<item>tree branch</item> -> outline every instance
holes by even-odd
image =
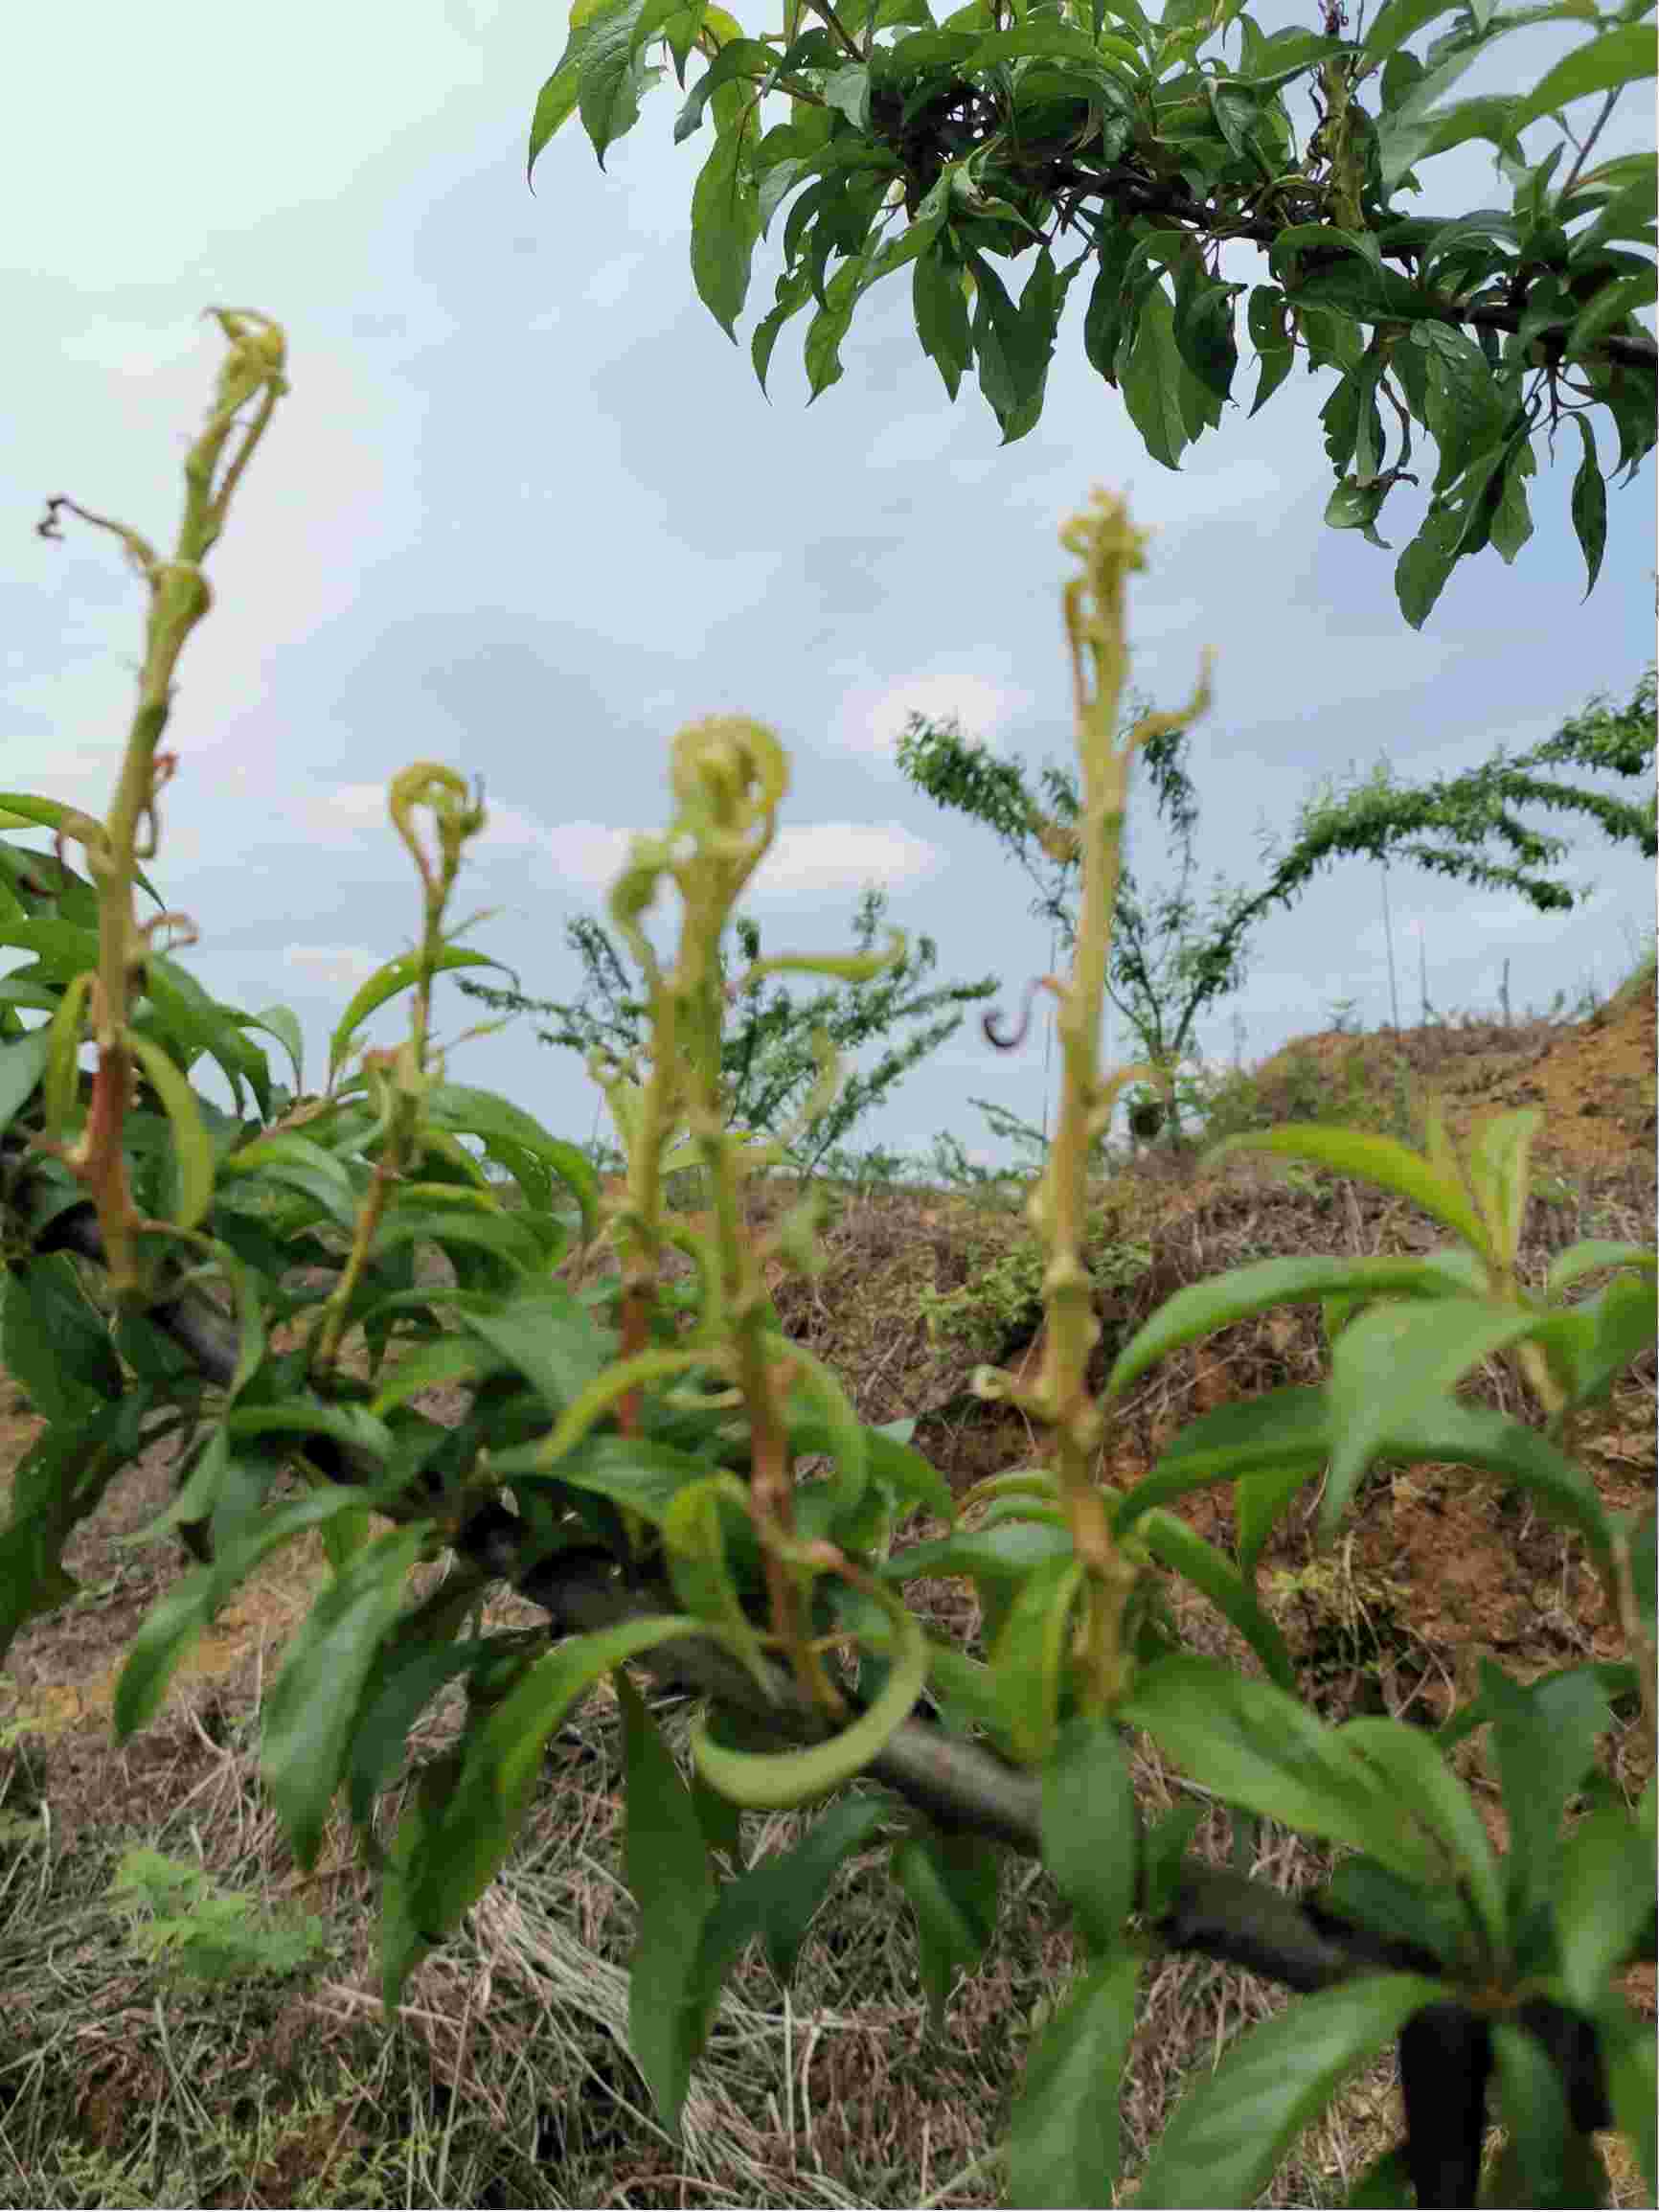
[[[1151,1930],[1161,1944],[1258,1973],[1301,1993],[1315,1992],[1366,1970],[1441,1972],[1434,1954],[1414,1945],[1388,1941],[1253,1879],[1194,1865],[1184,1873],[1171,1904]],[[1039,1778],[923,1718],[905,1722],[865,1771],[941,1826],[986,1836],[1027,1857],[1041,1857]],[[490,1500],[456,1534],[456,1554],[512,1586],[547,1612],[556,1634],[586,1633],[675,1607],[672,1592],[625,1583],[612,1555],[591,1545],[522,1565],[522,1524],[499,1500]],[[784,1742],[811,1742],[826,1733],[822,1717],[780,1670],[768,1667],[766,1691],[735,1657],[711,1640],[690,1636],[655,1647],[638,1660],[661,1687],[716,1700],[756,1721]],[[150,1305],[147,1317],[185,1351],[205,1379],[222,1388],[236,1372],[237,1339],[222,1311],[197,1291]],[[64,1250],[102,1266],[105,1258],[94,1209],[80,1202],[57,1215],[34,1242],[36,1251]],[[332,1479],[374,1478],[333,1438],[318,1435],[295,1446]],[[5,1150],[15,1157],[18,1140],[7,1139]]]
[[[1285,227],[1283,217],[1224,216],[1193,197],[1183,181],[1161,182],[1125,168],[1092,171],[1059,160],[1037,165],[1043,175],[1031,181],[1047,194],[1069,188],[1110,206],[1122,217],[1140,214],[1217,240],[1244,239],[1265,249],[1274,245]],[[1438,304],[1444,321],[1512,333],[1520,328],[1527,301],[1464,303],[1447,298]],[[1659,341],[1645,332],[1603,334],[1592,350],[1610,363],[1651,371],[1659,364]],[[1352,260],[1352,256],[1334,244],[1328,253],[1305,248],[1298,256],[1305,272]],[[1378,248],[1383,257],[1406,262],[1416,249],[1405,245],[1392,247],[1379,237]],[[1298,212],[1301,221],[1318,221],[1318,210],[1310,206]]]

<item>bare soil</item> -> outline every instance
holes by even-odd
[[[515,1862],[543,1874],[503,1876],[460,1939],[423,1968],[390,2043],[373,1992],[371,1896],[341,1833],[308,1879],[296,1872],[255,1780],[259,1697],[328,1571],[314,1543],[288,1546],[237,1594],[185,1663],[157,1722],[121,1751],[109,1743],[110,1696],[134,1630],[188,1564],[172,1539],[138,1540],[172,1494],[167,1448],[120,1479],[68,1548],[78,1596],[22,1631],[0,1676],[0,2202],[920,2202],[994,2144],[1018,2070],[1023,2022],[1061,1982],[1071,1950],[1043,1879],[1011,1867],[1004,1927],[981,1974],[958,1987],[942,2044],[924,2034],[908,1927],[864,1859],[814,1933],[787,2018],[764,1968],[746,1967],[733,1994],[784,2055],[775,2080],[711,2050],[707,2155],[667,2149],[612,2025],[598,2031],[602,1958],[625,1968],[630,1908],[621,1886],[605,1700],[552,1755],[549,1800]],[[1264,1562],[1264,1593],[1324,1710],[1443,1717],[1488,1653],[1522,1678],[1620,1648],[1579,1545],[1468,1468],[1374,1469],[1331,1553],[1315,1552],[1312,1495],[1284,1522]],[[1535,1288],[1555,1254],[1591,1234],[1650,1244],[1655,1234],[1655,1014],[1652,976],[1585,1022],[1438,1027],[1392,1038],[1321,1033],[1277,1053],[1230,1102],[1242,1126],[1344,1119],[1420,1138],[1421,1083],[1433,1080],[1460,1140],[1494,1112],[1541,1106],[1521,1274]],[[956,1333],[940,1323],[1032,1240],[1017,1215],[944,1192],[892,1189],[842,1201],[816,1281],[769,1272],[782,1325],[835,1369],[866,1423],[916,1416],[915,1443],[962,1493],[989,1471],[1040,1461],[1045,1442],[1020,1416],[974,1398],[968,1378],[987,1359],[1028,1373],[1041,1354],[1040,1311],[1010,1274]],[[1445,1239],[1402,1200],[1349,1178],[1239,1157],[1210,1166],[1158,1149],[1101,1186],[1096,1387],[1147,1315],[1179,1287],[1276,1253],[1424,1251]],[[259,1999],[159,1984],[111,1935],[106,1882],[120,1848],[157,1840],[227,1884],[330,1915],[345,1966]],[[1291,1308],[1224,1331],[1158,1363],[1130,1393],[1108,1435],[1102,1473],[1130,1484],[1195,1413],[1327,1372],[1316,1308]],[[1174,1959],[1148,1977],[1125,2121],[1131,2162],[1183,2080],[1278,1997],[1249,1977]],[[1273,2202],[1332,2203],[1398,2127],[1398,2093],[1387,2065],[1362,2080],[1276,2183]],[[1647,1354],[1586,1423],[1579,1452],[1609,1506],[1642,1512],[1654,1501],[1654,1358]],[[0,1500],[38,1425],[0,1378]],[[1465,1387],[1470,1401],[1542,1421],[1507,1371],[1493,1361]],[[936,1585],[911,1596],[971,1637],[978,1621],[965,1589]],[[1298,1881],[1319,1871],[1294,1840],[1267,1833],[1257,1864]],[[1217,1487],[1184,1509],[1213,1541],[1233,1538],[1231,1494]],[[1230,1630],[1196,1599],[1179,1600],[1194,1643],[1237,1655]],[[575,2106],[532,2058],[539,2035],[578,2065]],[[1634,1729],[1618,1729],[1608,1758],[1627,1792],[1644,1784]],[[747,1194],[749,1219],[764,1223],[797,1194],[773,1182]],[[1474,1739],[1466,1767],[1495,1836],[1502,1820]],[[593,1952],[565,1987],[552,1964],[575,1928]],[[964,2180],[951,2203],[997,2201],[995,2168]],[[1611,2147],[1618,2201],[1640,2201],[1628,2157]],[[163,2107],[181,2149],[170,2168],[158,2146]],[[1154,1802],[1170,1786],[1152,1761],[1140,1778]],[[1222,1856],[1231,1833],[1218,1813],[1203,1836]],[[1651,1970],[1630,1985],[1651,2017]],[[499,1618],[536,1617],[509,1596]]]

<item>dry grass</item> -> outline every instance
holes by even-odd
[[[297,1872],[256,1777],[261,1689],[326,1568],[298,1545],[247,1587],[198,1650],[155,1724],[120,1754],[107,1745],[108,1695],[123,1647],[178,1568],[170,1547],[126,1545],[170,1494],[165,1460],[133,1469],[77,1537],[70,1562],[87,1595],[28,1628],[0,1687],[0,2204],[976,2205],[999,2201],[997,2154],[1030,2035],[1074,1963],[1066,1922],[1041,1868],[1007,1859],[998,1931],[978,1973],[958,1981],[940,2038],[929,2036],[908,1911],[882,1865],[902,1815],[844,1867],[784,1991],[755,1948],[735,1970],[675,2146],[662,2133],[625,2048],[632,1904],[622,1881],[617,1708],[601,1690],[551,1744],[543,1790],[520,1847],[454,1939],[419,1969],[390,2022],[375,1994],[374,1889],[337,1815],[310,1876]],[[1313,1494],[1291,1514],[1264,1562],[1266,1596],[1323,1710],[1443,1714],[1475,1650],[1526,1676],[1615,1648],[1577,1546],[1461,1468],[1375,1470],[1332,1556],[1312,1551]],[[1413,1085],[1427,1072],[1448,1085],[1453,1122],[1537,1098],[1549,1108],[1522,1262],[1529,1284],[1583,1234],[1653,1239],[1652,978],[1589,1024],[1308,1040],[1216,1094],[1212,1130],[1311,1114],[1412,1131]],[[832,1363],[868,1423],[918,1415],[917,1443],[960,1491],[988,1471],[1038,1459],[1043,1439],[966,1389],[978,1360],[1030,1358],[1037,1317],[1016,1263],[1029,1239],[1014,1214],[945,1191],[844,1192],[821,1279],[773,1282],[784,1327]],[[1412,1210],[1361,1184],[1239,1163],[1212,1174],[1151,1152],[1098,1191],[1099,1384],[1115,1350],[1173,1288],[1275,1253],[1420,1251],[1438,1242]],[[169,1854],[276,1920],[314,1914],[325,1945],[301,1971],[205,1983],[144,1958],[109,1884],[135,1843]],[[1102,1458],[1108,1478],[1132,1481],[1194,1412],[1326,1371],[1315,1311],[1298,1308],[1232,1328],[1158,1364],[1128,1398]],[[1175,2096],[1282,1996],[1248,1974],[1168,1957],[1148,1968],[1123,2108],[1129,2183]],[[1398,2085],[1387,2062],[1357,2082],[1295,2149],[1263,2202],[1330,2206],[1399,2129]],[[1591,1423],[1585,1458],[1609,1504],[1651,1502],[1654,1365],[1649,1354]],[[1321,1880],[1325,1861],[1271,1826],[1254,1839],[1257,1869],[1295,1889]],[[909,1600],[972,1649],[980,1623],[966,1585],[915,1583]],[[1239,1656],[1232,1631],[1194,1596],[1170,1594],[1193,1645]],[[1148,1813],[1172,1803],[1185,1786],[1142,1744],[1136,1777]],[[1470,1400],[1536,1419],[1495,1362],[1468,1383]],[[804,1824],[797,1815],[744,1819],[746,1858],[784,1845]],[[430,1758],[458,1727],[459,1692],[423,1716],[412,1748]],[[1232,1501],[1221,1493],[1192,1501],[1193,1524],[1226,1544]],[[1627,1792],[1644,1781],[1632,1731],[1618,1730],[1608,1758]],[[1209,1809],[1198,1846],[1219,1860],[1235,1849],[1227,1814]],[[1475,1739],[1462,1756],[1495,1832],[1501,1825]],[[1639,2203],[1641,2184],[1615,2146],[1616,2201]],[[757,1223],[795,1195],[772,1184],[751,1194]],[[688,1711],[668,1702],[657,1717],[682,1754]],[[510,1595],[489,1608],[502,1625],[537,1618]],[[34,1425],[13,1413],[9,1465]]]

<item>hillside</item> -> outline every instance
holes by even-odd
[[[621,2050],[631,1907],[617,1884],[612,1705],[601,1695],[558,1739],[531,1838],[459,1936],[420,1972],[397,2039],[382,2035],[373,1986],[371,1891],[336,1818],[315,1875],[300,1881],[257,1789],[252,1714],[324,1572],[319,1552],[294,1544],[239,1592],[185,1666],[159,1720],[120,1755],[108,1745],[109,1696],[125,1643],[184,1564],[172,1542],[133,1543],[170,1497],[168,1465],[152,1458],[116,1485],[69,1547],[80,1595],[18,1636],[0,1699],[0,2140],[40,2203],[585,2202],[602,2178],[634,2204],[684,2202],[683,2172],[724,2202],[919,2202],[993,2142],[1024,2031],[1071,1956],[1044,1880],[1012,1881],[986,1970],[954,1995],[943,2045],[926,2039],[904,1908],[878,1887],[807,1947],[790,2016],[811,2040],[793,2055],[777,1988],[758,1960],[743,1969],[689,2110],[689,2168],[661,2142]],[[1312,1547],[1313,1492],[1288,1515],[1263,1561],[1262,1593],[1329,1718],[1373,1709],[1438,1721],[1486,1652],[1523,1678],[1614,1648],[1579,1548],[1466,1468],[1376,1469],[1329,1553]],[[1459,1136],[1497,1110],[1543,1106],[1521,1266],[1535,1286],[1555,1253],[1589,1234],[1651,1243],[1655,1228],[1655,1001],[1650,970],[1587,1020],[1434,1027],[1393,1038],[1317,1034],[1213,1086],[1209,1132],[1316,1118],[1417,1134],[1422,1084],[1436,1083]],[[1013,1205],[945,1190],[839,1191],[821,1278],[772,1280],[783,1327],[830,1364],[870,1424],[916,1418],[915,1443],[962,1493],[984,1473],[1039,1459],[1042,1438],[967,1388],[981,1360],[1025,1365],[1040,1353],[1034,1250]],[[1442,1239],[1402,1201],[1339,1175],[1149,1149],[1096,1187],[1089,1261],[1100,1287],[1094,1382],[1150,1311],[1182,1286],[1269,1254],[1422,1251]],[[139,1842],[194,1863],[229,1894],[320,1915],[332,1953],[309,1974],[232,1985],[156,1983],[106,1899],[122,1850]],[[1103,1473],[1130,1483],[1194,1413],[1324,1371],[1317,1309],[1296,1308],[1224,1331],[1157,1364],[1131,1392],[1107,1438]],[[1126,2128],[1143,2144],[1193,2066],[1207,2065],[1219,2039],[1280,2001],[1263,1983],[1174,1959],[1147,1978]],[[1330,2203],[1397,2121],[1389,2066],[1369,2073],[1283,2171],[1272,2202]],[[1648,1355],[1587,1422],[1582,1454],[1609,1504],[1642,1509],[1654,1499],[1654,1360]],[[913,1585],[911,1601],[971,1640],[978,1623],[965,1585]],[[1313,1855],[1273,1831],[1250,1847],[1281,1881],[1314,1878]],[[2,1383],[1,1486],[38,1425]],[[1230,1650],[1227,1625],[1185,1592],[1175,1602],[1194,1645]],[[1231,1497],[1221,1489],[1189,1502],[1193,1524],[1222,1545],[1232,1537]],[[1490,1362],[1467,1395],[1537,1422],[1506,1373]],[[1611,1756],[1622,1786],[1639,1790],[1634,1732],[1617,1729]],[[795,1195],[784,1180],[750,1192],[750,1219],[763,1223]],[[1149,1804],[1171,1802],[1171,1779],[1144,1756],[1137,1776]],[[77,2042],[71,2074],[44,2064],[67,2018]],[[1216,1808],[1199,1842],[1222,1859],[1236,1841]],[[963,2181],[951,2203],[994,2202],[995,2174]],[[430,1752],[454,1721],[438,1708],[419,1733]],[[1479,1790],[1479,1737],[1462,1754]],[[491,1618],[536,1618],[506,1598]],[[179,2178],[163,2187],[161,2139]]]

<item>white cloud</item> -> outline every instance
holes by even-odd
[[[485,827],[474,846],[469,847],[469,854],[484,860],[493,857],[498,847],[540,846],[553,834],[545,823],[522,810],[486,795],[487,819]]]
[[[332,844],[352,844],[367,832],[379,831],[392,834],[387,807],[387,790],[384,785],[366,783],[337,786],[332,792],[306,803],[307,828],[315,839]]]
[[[872,879],[890,886],[925,879],[943,863],[940,850],[893,824],[830,823],[784,825],[749,887],[751,897],[778,899],[803,894],[856,890]],[[552,871],[563,886],[590,895],[608,892],[625,865],[632,840],[641,831],[579,821],[537,832]]]
[[[580,821],[561,825],[546,832],[545,852],[554,873],[561,881],[586,892],[608,890],[625,864],[631,840],[637,832],[627,829],[613,829],[596,823]]]
[[[170,317],[159,323],[93,314],[89,320],[66,333],[60,349],[61,355],[113,376],[137,379],[153,376],[193,360],[201,346],[202,329],[199,317]]]
[[[45,736],[7,737],[0,740],[0,779],[6,787],[57,800],[101,816],[106,812],[120,768],[122,748],[119,744],[79,744]]]
[[[359,946],[321,946],[288,945],[283,951],[284,964],[318,984],[339,991],[352,991],[384,965],[383,956]]]
[[[913,712],[934,720],[956,716],[968,739],[989,740],[1007,719],[1025,711],[1033,702],[1033,694],[1017,686],[966,671],[942,670],[906,677],[883,686],[869,682],[853,685],[844,694],[833,714],[833,732],[838,748],[889,757]]]
[[[426,8],[398,21],[396,69],[386,73],[386,18],[380,10],[336,10],[293,27],[301,34],[264,37],[230,61],[223,52],[220,11],[203,0],[172,0],[166,60],[158,60],[152,27],[141,13],[103,9],[97,14],[97,68],[84,67],[89,19],[73,10],[34,11],[17,57],[25,80],[39,85],[75,84],[82,144],[103,150],[99,189],[40,195],[28,247],[34,266],[71,268],[89,288],[129,286],[136,271],[186,275],[216,245],[224,262],[265,258],[261,232],[317,212],[333,228],[344,205],[360,207],[365,158],[486,81],[488,56],[470,34]],[[61,116],[51,98],[10,102],[1,183],[14,205],[31,180],[54,174],[62,157]],[[379,77],[392,101],[375,127],[366,123],[361,88]],[[132,103],[143,96],[151,125],[137,146],[131,131]],[[317,60],[326,34],[328,67]]]
[[[873,879],[889,888],[927,879],[944,865],[941,849],[893,824],[822,823],[783,827],[751,885],[757,896],[856,891]]]

